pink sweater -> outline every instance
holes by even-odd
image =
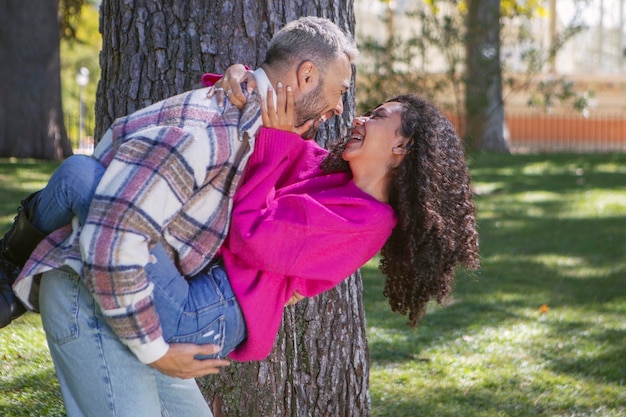
[[[396,221],[392,208],[361,191],[346,173],[325,174],[319,167],[327,152],[312,141],[305,141],[296,134],[263,128],[257,138],[255,148],[234,198],[232,221],[228,236],[220,251],[234,292],[242,309],[247,327],[248,337],[230,356],[233,360],[244,361],[261,360],[269,355],[279,329],[285,304],[295,291],[309,298],[332,288],[354,272],[378,252],[391,233]]]

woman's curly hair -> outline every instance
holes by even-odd
[[[452,290],[456,266],[461,265],[469,269],[475,269],[479,267],[478,235],[469,174],[462,143],[450,121],[432,104],[425,99],[415,95],[399,95],[386,101],[400,103],[404,110],[401,119],[400,134],[409,139],[409,149],[398,167],[391,169],[391,188],[389,192],[389,203],[397,215],[397,223],[381,251],[381,270],[386,277],[384,295],[388,298],[392,310],[408,316],[410,325],[415,326],[425,312],[428,302],[433,299],[442,304]],[[341,149],[334,149],[323,165],[326,170],[345,169],[345,164],[341,159]]]

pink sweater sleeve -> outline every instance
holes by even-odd
[[[208,73],[204,73],[201,78],[202,83],[206,86],[212,86],[216,84],[223,76],[223,74]],[[246,65],[243,66],[247,69],[245,70],[250,70],[250,67]]]
[[[243,263],[253,268],[280,276],[290,276],[301,282],[298,289],[304,296],[312,296],[335,285],[368,261],[381,248],[395,224],[395,217],[391,208],[359,190],[345,173],[326,174],[317,168],[321,159],[315,152],[317,146],[292,134],[271,129],[262,129],[258,137],[254,155],[248,166],[245,184],[236,196],[228,244],[231,252]],[[302,171],[308,171],[304,178],[299,177]]]
[[[206,86],[211,86],[215,85],[215,83],[221,79],[223,75],[222,74],[206,73],[202,75],[201,79],[202,83]]]

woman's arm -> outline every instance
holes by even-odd
[[[268,195],[267,202],[245,199],[235,207],[228,242],[229,250],[238,257],[240,262],[249,268],[284,276],[290,276],[337,283],[354,272],[378,252],[390,234],[395,222],[392,209],[360,193],[356,186],[329,185],[330,189],[310,190],[279,190],[277,195]]]
[[[215,94],[217,102],[221,106],[224,95],[238,108],[242,110],[248,100],[241,87],[245,83],[247,93],[251,94],[256,87],[256,80],[252,71],[241,64],[234,64],[227,68],[223,76],[218,74],[206,73],[202,76],[202,82],[210,87],[206,97],[212,98]],[[295,102],[291,86],[284,87],[280,81],[276,86],[276,106],[273,99],[273,88],[269,88],[266,95],[266,100],[262,100],[263,126],[283,130],[290,131],[300,134],[306,132],[315,121],[311,119],[298,128],[294,128],[295,122]]]

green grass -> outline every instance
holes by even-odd
[[[453,297],[445,308],[433,306],[416,331],[406,327],[404,317],[390,314],[382,293],[382,279],[373,262],[363,269],[371,360],[371,390],[374,416],[458,416],[471,417],[520,416],[623,416],[626,411],[626,155],[560,155],[510,156],[477,154],[471,164],[479,214],[482,266],[478,272],[459,274]],[[542,313],[542,305],[547,305],[547,312]]]
[[[39,315],[28,313],[10,326],[0,330],[0,416],[13,417],[65,416],[65,413],[58,385],[47,347]],[[0,163],[0,230],[6,231],[15,215],[21,199],[44,186],[58,164],[53,162],[46,162],[26,160],[10,160],[2,159]]]
[[[490,417],[502,416],[611,417],[626,415],[626,160],[626,155],[507,155],[476,154],[471,164],[479,214],[482,268],[474,273],[460,272],[451,303],[445,307],[433,306],[416,330],[406,326],[404,317],[391,313],[382,294],[382,278],[372,261],[363,270],[372,368],[371,373],[372,416],[399,417],[432,416]],[[63,416],[63,409],[38,316],[30,314],[0,332],[0,416]],[[0,161],[0,229],[6,230],[20,198],[43,184],[56,165],[25,161],[14,162]]]

